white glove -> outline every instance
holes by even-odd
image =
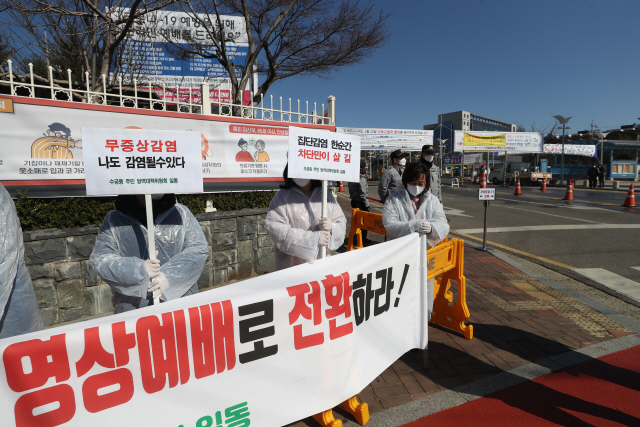
[[[143,267],[145,272],[149,278],[153,278],[159,275],[160,273],[160,261],[156,259],[152,259],[154,260],[148,260],[144,261]]]
[[[318,225],[318,229],[321,231],[331,231],[332,223],[331,219],[327,217],[322,217],[324,218],[321,218]]]
[[[431,233],[432,229],[432,226],[430,222],[426,220],[423,220],[418,226],[417,232],[422,233],[428,234]]]
[[[319,232],[319,246],[328,246],[330,233],[329,231],[325,231],[323,230]]]
[[[156,299],[160,297],[166,290],[168,288],[169,284],[168,280],[164,274],[165,273],[161,273],[151,281],[149,285],[149,291],[153,293],[153,298]]]

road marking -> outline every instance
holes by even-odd
[[[491,247],[501,248],[502,249],[541,261],[550,264],[555,265],[567,269],[574,269],[574,267],[542,257],[523,251],[513,248],[494,242],[487,241],[487,245]],[[457,230],[451,230],[450,233],[456,234],[461,236],[465,238],[481,242],[483,241],[483,239],[463,233]]]
[[[451,208],[445,207],[443,207],[444,211],[446,216],[454,216],[469,217],[473,217],[462,213],[466,211]]]
[[[525,211],[529,213],[534,213],[546,215],[561,218],[574,220],[592,223],[595,224],[599,224],[599,222],[587,220],[571,217],[564,216],[547,213],[545,212],[533,211],[529,209],[525,209],[519,208],[503,205],[497,204],[496,207],[511,209]]]
[[[592,225],[573,224],[571,225],[551,225],[529,226],[499,227],[487,228],[487,233],[517,232],[528,231],[544,231],[567,230],[582,230],[605,229],[640,229],[640,224],[601,224],[597,223]],[[468,229],[460,229],[459,232],[471,234],[478,234],[483,233],[484,229],[482,228],[472,228]]]
[[[631,280],[601,268],[576,268],[574,271],[609,288],[614,290],[638,301],[640,301],[640,283]]]
[[[636,270],[639,270],[640,272],[640,267],[629,267]]]

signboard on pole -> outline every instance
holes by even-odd
[[[289,132],[288,177],[324,180],[354,182],[359,182],[360,156],[360,136],[329,132],[316,129],[303,128],[291,126]]]
[[[479,191],[479,200],[495,200],[495,188],[486,188],[484,189],[480,188]]]
[[[394,129],[362,128],[339,127],[335,130],[340,133],[351,134],[360,136],[361,140],[361,150],[384,150],[393,151],[400,149],[407,151],[421,151],[423,145],[433,145],[433,130]]]
[[[543,153],[543,137],[541,133],[537,132],[506,132],[462,131],[456,130],[454,138],[454,151],[457,152],[487,152],[505,151],[509,154],[516,153]]]
[[[201,163],[200,134],[194,131],[175,131],[127,129],[82,128],[82,136],[84,152],[86,191],[88,196],[96,196],[126,194],[195,193],[203,193],[203,183]]]

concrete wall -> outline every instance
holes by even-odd
[[[31,276],[45,326],[112,314],[111,290],[96,274],[88,260],[96,239],[98,227],[91,226],[69,229],[47,230],[23,233],[25,244],[25,261]],[[248,209],[240,211],[201,214],[197,216],[209,244],[209,256],[197,285],[201,291],[221,286],[274,270],[273,242],[267,232],[265,224],[266,209]]]

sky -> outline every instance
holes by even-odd
[[[572,116],[567,133],[590,129],[592,122],[603,130],[640,122],[640,92],[637,87],[640,77],[640,1],[635,0],[371,0],[375,5],[392,14],[388,22],[391,38],[387,44],[362,64],[337,69],[328,81],[313,77],[296,77],[283,80],[273,85],[268,93],[278,98],[306,101],[326,104],[328,95],[336,96],[336,121],[338,126],[419,129],[426,124],[437,123],[439,114],[464,110],[479,115],[511,123],[521,124],[530,132],[532,125],[537,132],[555,123],[554,115]]]

